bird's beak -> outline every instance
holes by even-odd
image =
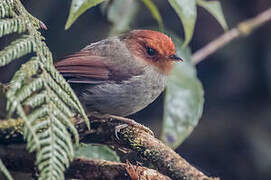
[[[175,54],[174,55],[170,55],[169,58],[169,60],[176,61],[183,61],[183,59],[179,57]]]

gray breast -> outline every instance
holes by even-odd
[[[106,83],[93,86],[89,85],[86,85],[83,90],[79,97],[88,112],[95,111],[104,114],[111,114],[121,116],[126,116],[134,113],[144,108],[156,99],[161,93],[165,89],[166,81],[167,77],[158,72],[154,67],[144,66],[144,72],[140,75],[134,76],[128,80],[120,82],[108,81]]]

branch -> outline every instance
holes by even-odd
[[[215,52],[219,49],[233,40],[243,36],[247,36],[258,27],[261,26],[267,22],[271,20],[271,8],[269,8],[255,17],[247,20],[240,23],[236,27],[225,33],[209,43],[205,46],[193,54],[192,59],[193,64],[197,64],[203,60],[208,56]]]
[[[135,124],[133,125],[129,125],[118,132],[118,136],[116,138],[115,131],[120,124],[126,124],[126,122],[119,119],[98,119],[94,117],[90,118],[91,125],[91,129],[88,130],[85,123],[82,119],[78,118],[73,120],[78,131],[80,135],[81,142],[88,143],[99,143],[103,144],[112,145],[116,147],[125,148],[129,149],[137,153],[137,155],[148,162],[152,163],[157,169],[160,172],[175,180],[188,179],[207,179],[214,179],[208,177],[198,170],[192,166],[184,159],[175,152],[170,148],[154,137],[140,125]],[[12,131],[12,127],[7,124],[12,124],[4,121],[0,121],[1,132],[5,132],[4,134],[10,132],[14,132],[8,139],[0,132],[0,142],[6,142],[11,143],[18,142],[22,137],[18,131]],[[18,121],[17,124],[21,123],[20,119],[16,120],[9,120],[12,121]],[[3,123],[5,123],[5,127],[1,125]]]
[[[105,143],[116,146],[123,147],[127,148],[137,153],[141,157],[151,163],[162,173],[168,176],[173,179],[211,179],[198,170],[192,166],[185,160],[170,148],[154,137],[141,128],[136,126],[129,126],[120,130],[118,134],[118,140],[115,136],[115,129],[121,121],[115,119],[113,121],[104,123],[99,120],[91,120],[91,127],[99,129],[100,133],[94,132],[95,133],[90,132],[89,134],[84,136],[83,142],[91,142],[96,141],[96,143]]]
[[[154,180],[158,179],[165,180],[171,180],[167,177],[152,169],[145,168],[140,166],[132,165],[129,162],[125,163],[116,162],[101,160],[92,160],[84,158],[75,158],[71,164],[69,168],[65,173],[66,178],[89,180],[88,179],[94,180],[98,180],[102,179],[106,180],[123,179],[128,179],[129,177],[132,179],[143,179]],[[25,150],[24,146],[16,145],[17,146],[12,146],[4,146],[0,147],[0,157],[9,170],[22,172],[27,173],[31,173],[35,172],[34,158],[36,157]]]
[[[191,179],[195,180],[200,179],[211,180],[211,179],[192,166],[184,159],[170,148],[154,137],[147,128],[137,123],[128,123],[127,119],[123,118],[104,118],[100,119],[93,116],[89,118],[91,125],[91,130],[88,129],[85,122],[82,118],[74,118],[72,120],[79,133],[81,142],[90,143],[97,143],[111,145],[117,148],[126,148],[135,152],[140,157],[148,162],[152,163],[157,169],[160,172],[175,180],[187,179]],[[24,142],[21,132],[25,122],[21,119],[9,119],[7,120],[0,120],[0,143],[4,143],[13,144],[19,142]],[[23,159],[27,155],[20,157],[22,163],[19,167],[25,167],[24,163],[28,160]],[[11,156],[6,156],[7,157],[11,157],[22,154],[17,148],[16,153]],[[128,124],[123,128],[119,128],[120,125]],[[121,130],[117,131],[117,137],[116,135],[116,128]],[[3,160],[5,163],[5,156],[2,156]],[[6,146],[1,149],[6,149]]]

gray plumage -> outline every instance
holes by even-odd
[[[100,84],[94,85],[84,85],[79,91],[75,91],[78,95],[80,100],[88,111],[90,110],[96,111],[103,114],[109,114],[121,116],[126,116],[134,113],[144,108],[155,100],[161,93],[165,89],[166,81],[167,77],[158,72],[157,68],[150,65],[142,61],[142,64],[135,63],[135,57],[131,57],[127,47],[121,47],[126,45],[117,38],[108,40],[104,40],[86,47],[85,50],[89,50],[95,55],[104,56],[108,56],[112,59],[108,62],[112,67],[116,66],[121,69],[123,74],[130,74],[132,71],[134,75],[125,80],[120,81],[118,82],[110,80]],[[124,49],[122,56],[116,56],[117,53],[113,51],[120,51],[119,48]]]
[[[114,37],[94,43],[86,47],[74,55],[69,56],[65,59],[56,63],[55,66],[71,85],[87,112],[91,113],[96,112],[103,115],[108,114],[120,116],[127,116],[141,110],[154,101],[161,93],[165,88],[167,79],[167,75],[160,72],[158,67],[137,56],[133,55],[122,37]],[[143,48],[142,52],[146,53],[145,48]]]

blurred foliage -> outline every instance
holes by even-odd
[[[76,19],[88,9],[99,4],[103,2],[105,0],[72,0],[69,16],[65,26],[65,29],[67,29],[74,23]]]
[[[150,0],[142,0],[142,1],[150,11],[153,17],[158,23],[160,31],[163,31],[163,23],[162,18],[158,9],[154,3]]]
[[[112,35],[120,33],[125,31],[130,28],[129,27],[130,23],[133,19],[138,9],[138,5],[136,1],[132,0],[115,0],[111,2],[107,1],[105,2],[107,3],[103,3],[102,10],[106,16],[108,21],[112,23],[112,28],[110,34]]]
[[[197,0],[197,4],[208,11],[209,13],[213,15],[223,28],[224,30],[228,30],[228,26],[226,22],[225,17],[224,17],[221,5],[219,1],[209,1],[201,0]]]
[[[82,158],[87,158],[95,160],[102,160],[115,161],[119,162],[120,160],[118,156],[115,151],[111,150],[108,146],[102,145],[81,144],[80,144],[79,146],[75,147],[75,157]]]
[[[124,0],[72,0],[69,16],[66,24],[65,29],[68,29],[74,22],[77,18],[87,10],[105,1],[105,3],[113,8],[113,12],[108,16],[109,21],[120,26],[114,26],[117,28],[116,32],[120,32],[124,30],[128,30],[128,26],[133,13],[135,12],[136,6],[130,4],[134,4],[137,2],[132,0],[127,0],[128,2]],[[168,1],[175,11],[179,17],[182,22],[185,34],[185,40],[183,44],[183,47],[187,46],[191,40],[194,32],[195,23],[197,18],[197,13],[196,4],[204,8],[216,18],[219,23],[220,23],[224,30],[227,30],[227,24],[224,17],[221,6],[219,1],[192,0],[168,0]],[[163,28],[163,23],[162,18],[158,9],[155,5],[151,0],[141,0],[146,6],[150,11],[155,20],[157,21],[161,31]],[[125,6],[128,4],[131,6]]]
[[[178,15],[181,20],[183,24],[185,35],[185,41],[183,45],[184,47],[190,42],[193,35],[194,29],[195,24],[197,16],[196,5],[196,1],[194,0],[169,0],[170,5],[172,6]]]
[[[177,55],[182,58],[185,62],[176,63],[169,77],[168,83],[166,91],[164,110],[164,114],[162,132],[161,139],[168,145],[173,148],[177,148],[184,140],[187,136],[188,137],[198,123],[199,120],[202,114],[204,100],[203,95],[203,89],[201,84],[196,75],[196,71],[195,67],[191,63],[191,55],[190,48],[180,48],[184,42],[180,38],[173,34],[169,33],[175,44],[176,45]]]

